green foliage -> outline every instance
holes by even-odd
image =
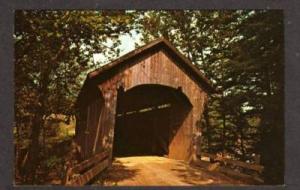
[[[244,161],[248,160],[254,161],[253,155],[262,154],[262,163],[266,168],[264,176],[267,183],[283,184],[283,131],[284,126],[283,117],[283,16],[281,11],[146,11],[139,19],[140,29],[143,36],[143,41],[147,42],[158,37],[164,37],[170,41],[188,58],[213,82],[219,93],[211,95],[201,125],[203,136],[202,150],[214,153],[220,152],[225,153]]]
[[[109,58],[114,58],[120,55],[117,47],[120,43],[118,36],[131,30],[129,23],[133,17],[131,14],[123,11],[110,12],[100,11],[69,11],[19,10],[15,12],[15,29],[14,33],[15,45],[15,118],[17,131],[16,136],[20,145],[26,139],[30,139],[28,162],[26,166],[28,173],[33,176],[39,161],[37,156],[40,146],[39,139],[47,117],[52,114],[75,115],[74,104],[87,72],[98,66],[93,63],[93,53],[101,53]],[[113,44],[109,47],[105,44],[109,41]],[[26,132],[27,136],[23,136]]]
[[[57,166],[62,164],[62,158],[60,158],[54,155],[55,156],[50,156],[49,158],[44,161],[45,166],[49,169],[52,169],[56,167]]]
[[[80,88],[85,73],[92,68],[98,67],[93,62],[93,52],[102,53],[108,57],[114,58],[118,56],[116,48],[120,42],[118,36],[121,34],[129,31],[128,23],[132,17],[128,14],[119,12],[110,14],[104,12],[92,11],[16,11],[15,40],[15,73],[17,117],[21,117],[35,111],[34,107],[44,106],[48,108],[43,110],[43,114],[48,115],[54,113],[68,114],[73,113],[72,106]],[[113,44],[110,48],[105,44],[109,39]]]
[[[117,58],[121,50],[117,48],[120,43],[119,36],[123,34],[129,34],[132,29],[142,36],[141,43],[146,43],[158,37],[164,37],[173,44],[205,74],[213,83],[219,93],[211,95],[200,125],[203,136],[202,150],[214,153],[222,152],[244,161],[254,161],[253,154],[261,154],[262,162],[266,169],[264,175],[267,183],[283,183],[283,134],[284,130],[283,109],[283,72],[284,68],[283,41],[283,16],[281,11],[270,10],[242,11],[235,10],[213,11],[208,10],[198,11],[175,11],[16,11],[15,24],[15,87],[16,135],[19,145],[27,139],[38,147],[38,139],[47,117],[54,113],[70,116],[74,114],[74,102],[87,72],[99,66],[92,61],[93,53],[101,53],[109,59]],[[48,166],[52,166],[57,160],[50,158]],[[107,47],[108,42],[113,45]]]

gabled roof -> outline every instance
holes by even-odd
[[[177,57],[180,61],[180,63],[187,67],[191,74],[195,76],[196,80],[209,92],[211,93],[216,91],[212,84],[192,62],[184,56],[169,42],[165,39],[163,38],[159,38],[147,44],[128,53],[122,56],[108,64],[105,65],[89,73],[87,78],[90,79],[96,78],[96,77],[108,72],[121,65],[124,66],[123,64],[127,64],[129,63],[127,60],[131,59],[138,56],[148,50],[157,48],[161,47],[166,49]]]

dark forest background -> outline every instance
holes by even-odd
[[[284,95],[283,77],[284,69],[284,49],[283,12],[275,10],[241,10],[227,11],[222,11],[15,11],[15,18],[15,124],[14,128],[15,142],[15,169],[16,183],[46,183],[46,177],[64,170],[64,165],[68,158],[63,152],[70,144],[73,132],[70,126],[74,126],[76,122],[74,117],[75,113],[74,104],[87,72],[99,67],[99,63],[93,62],[93,53],[100,53],[112,60],[120,56],[120,36],[126,34],[132,35],[133,29],[142,39],[136,44],[137,47],[159,37],[163,37],[170,41],[174,46],[197,66],[213,83],[219,93],[213,94],[208,101],[202,121],[199,125],[202,129],[202,152],[226,154],[235,159],[243,161],[252,162],[259,157],[265,168],[263,176],[267,184],[283,184],[284,160]],[[108,40],[113,45],[107,46]],[[58,149],[58,144],[63,145]]]

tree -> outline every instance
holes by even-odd
[[[93,52],[102,53],[108,57],[112,58],[118,56],[117,46],[120,42],[118,36],[130,30],[130,23],[132,15],[123,11],[114,12],[84,11],[44,11],[16,11],[15,16],[15,31],[14,35],[15,41],[15,92],[16,102],[15,106],[16,114],[16,128],[22,126],[27,118],[33,122],[27,127],[31,130],[30,139],[29,152],[26,166],[29,180],[34,180],[35,171],[39,161],[40,146],[39,139],[40,134],[43,127],[45,118],[53,113],[59,113],[67,115],[74,114],[73,105],[81,84],[82,78],[87,71],[94,67],[92,57]],[[110,40],[113,45],[108,47],[106,44]]]
[[[262,154],[262,164],[266,167],[264,176],[267,183],[283,183],[283,80],[283,31],[282,12],[278,11],[150,11],[144,12],[140,19],[140,28],[145,42],[158,37],[164,37],[170,41],[188,58],[213,81],[214,85],[221,93],[211,96],[203,117],[202,128],[204,138],[203,149],[215,153],[220,152],[229,154],[235,158],[245,161],[254,161],[253,155]]]
[[[235,45],[235,55],[233,60],[242,64],[244,68],[244,75],[249,79],[241,83],[248,87],[245,97],[247,98],[248,106],[253,108],[249,111],[255,111],[260,117],[262,121],[259,130],[261,135],[256,147],[262,156],[262,162],[265,167],[264,175],[267,183],[274,184],[283,184],[284,158],[284,123],[283,102],[284,98],[283,94],[284,90],[283,85],[284,58],[283,39],[283,15],[282,11],[277,11],[259,11],[251,12],[246,20],[243,21],[239,27],[239,31],[242,37]]]

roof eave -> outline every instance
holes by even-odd
[[[212,84],[196,66],[188,59],[177,50],[170,42],[163,38],[159,38],[147,44],[128,53],[122,56],[108,64],[101,67],[89,73],[88,74],[88,78],[92,79],[93,78],[111,69],[125,61],[138,55],[144,51],[148,49],[152,48],[158,45],[163,44],[173,52],[175,53],[177,57],[178,57],[191,68],[191,70],[201,79],[203,84],[204,83],[208,93],[217,93],[217,91],[213,86]]]

